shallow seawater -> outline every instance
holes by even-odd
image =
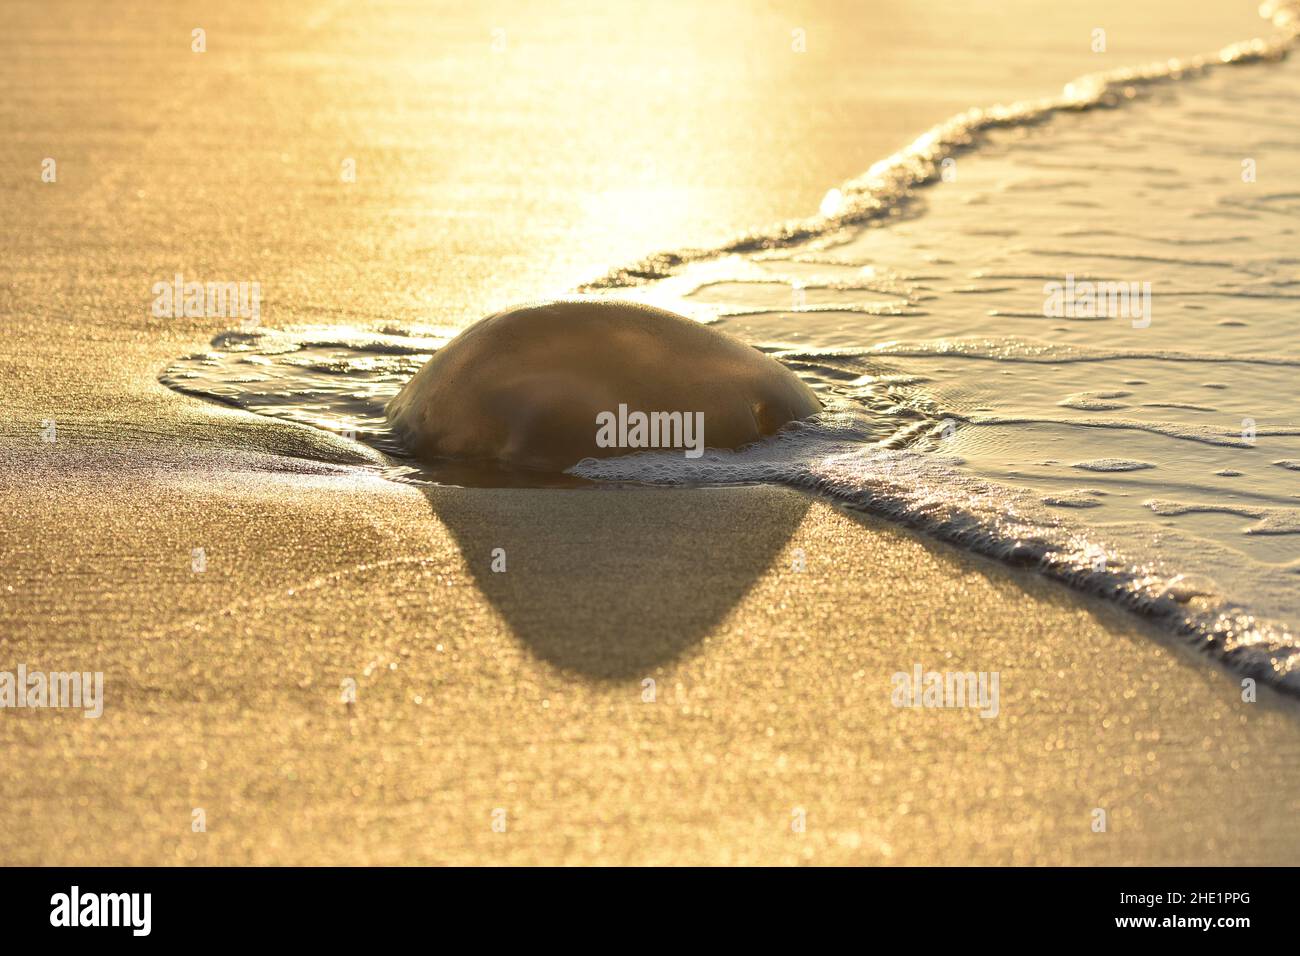
[[[425,329],[422,334],[390,327],[376,332],[331,326],[308,326],[285,330],[258,327],[221,333],[212,341],[210,349],[179,360],[162,374],[161,381],[176,390],[221,401],[252,411],[325,429],[372,445],[387,453],[402,455],[402,449],[389,432],[383,406],[446,340],[451,332]]]
[[[1300,690],[1300,297],[1300,62],[1258,44],[1244,49],[1246,63],[1210,70],[1168,65],[1082,84],[1053,104],[1033,103],[960,117],[827,197],[822,217],[744,238],[721,250],[668,253],[594,283],[588,293],[647,301],[706,321],[782,359],[821,394],[827,413],[741,452],[711,452],[697,462],[662,453],[582,462],[569,480],[690,484],[780,481],[890,516],[985,553],[1035,568],[1159,618],[1229,663],[1262,679]],[[317,328],[225,333],[206,352],[177,362],[162,378],[171,387],[354,436],[392,455],[398,479],[506,484],[407,463],[383,419],[383,405],[448,336],[448,330],[388,328],[377,332]],[[1095,310],[1082,292],[1095,282],[1123,283],[1134,294],[1125,313],[1114,298]],[[1060,306],[1066,288],[1074,291],[1073,309]]]
[[[454,334],[454,330],[425,328],[416,330],[390,326],[373,331],[349,327],[310,325],[282,329],[254,327],[224,332],[214,338],[209,349],[177,360],[159,378],[165,385],[182,392],[226,403],[250,411],[316,427],[369,445],[385,453],[393,461],[385,475],[397,481],[487,487],[581,487],[592,483],[577,475],[555,475],[498,468],[488,463],[447,462],[433,466],[411,459],[386,420],[385,407],[412,375]]]

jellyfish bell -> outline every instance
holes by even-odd
[[[485,462],[504,467],[561,472],[589,457],[609,457],[652,448],[676,448],[694,458],[705,448],[735,449],[764,438],[790,422],[816,414],[822,407],[813,391],[780,362],[714,328],[649,305],[600,299],[571,299],[524,305],[494,314],[468,328],[431,357],[386,408],[389,421],[413,456],[431,463],[452,460]]]

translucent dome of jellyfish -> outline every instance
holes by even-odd
[[[680,448],[695,456],[705,447],[732,450],[759,440],[787,423],[816,414],[822,406],[812,390],[780,362],[717,330],[659,308],[626,302],[575,299],[532,304],[503,311],[479,321],[434,354],[387,406],[388,421],[412,454],[425,461],[457,459],[560,472],[587,458],[618,456],[649,448]]]

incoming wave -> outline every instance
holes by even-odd
[[[930,129],[904,149],[873,165],[862,175],[828,192],[821,215],[787,222],[745,234],[714,248],[665,250],[614,270],[580,288],[594,292],[637,285],[671,276],[685,264],[724,255],[751,253],[795,245],[831,235],[846,226],[858,225],[886,217],[897,211],[918,188],[939,180],[943,160],[978,147],[989,130],[1022,127],[1046,121],[1056,114],[1116,107],[1138,98],[1147,87],[1207,74],[1215,68],[1279,60],[1289,55],[1300,36],[1300,4],[1292,0],[1268,0],[1260,6],[1260,14],[1274,29],[1274,36],[1235,42],[1214,53],[1085,75],[1066,84],[1060,95],[967,110]]]

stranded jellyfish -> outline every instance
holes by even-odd
[[[659,308],[626,302],[574,299],[521,306],[494,314],[471,326],[431,357],[387,406],[388,419],[413,454],[430,464],[449,459],[555,472],[563,471],[585,458],[628,454],[640,449],[675,449],[696,458],[704,448],[735,449],[771,434],[785,424],[818,413],[821,405],[812,390],[780,362],[717,330]]]

